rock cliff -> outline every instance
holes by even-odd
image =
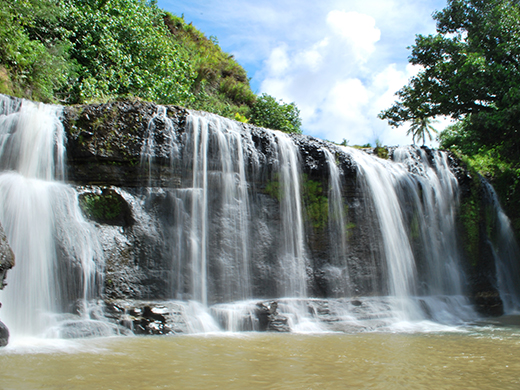
[[[184,201],[184,208],[193,201],[181,197],[194,185],[193,165],[188,162],[191,151],[187,143],[186,124],[189,113],[185,109],[171,106],[160,108],[155,104],[138,101],[123,101],[98,105],[65,107],[63,120],[67,135],[68,172],[67,180],[76,185],[80,194],[80,202],[86,215],[97,223],[106,257],[104,297],[108,299],[193,299],[193,282],[187,277],[178,277],[193,272],[184,261],[174,260],[180,250],[187,250],[187,243],[171,238],[180,236],[176,229],[190,229],[180,221],[182,214],[191,211],[178,206]],[[373,204],[359,178],[359,172],[351,156],[336,145],[306,136],[292,135],[291,140],[297,147],[300,167],[305,243],[305,274],[308,296],[321,298],[328,297],[385,295],[389,293],[384,251]],[[276,262],[284,228],[280,219],[279,178],[273,172],[278,156],[272,134],[264,129],[235,123],[243,144],[249,206],[249,220],[254,221],[248,228],[247,238],[250,242],[251,275],[250,296],[275,299],[284,281],[283,271]],[[501,314],[501,307],[496,285],[493,256],[484,250],[472,251],[471,244],[462,244],[462,267],[469,277],[468,295],[475,301],[480,311],[487,314]],[[331,182],[326,150],[332,154],[339,169],[346,224],[346,253],[338,264],[337,243],[328,218]],[[207,272],[212,275],[207,285],[209,304],[242,297],[226,287],[230,282],[223,273],[221,249],[224,237],[212,232],[207,244]],[[449,154],[448,161],[459,182],[461,204],[475,195],[471,190],[475,180],[453,156]],[[208,231],[218,232],[223,213],[216,193],[220,187],[216,184],[208,191]],[[421,253],[419,240],[414,248],[418,269],[427,269],[422,263],[429,257]],[[477,246],[486,241],[486,227],[477,223],[474,227],[480,235]],[[468,224],[458,223],[460,237],[467,237]],[[435,165],[434,154],[424,148],[429,164]],[[217,150],[216,141],[211,139],[208,147]],[[393,151],[391,147],[384,152],[392,158]],[[154,146],[146,151],[146,144]],[[341,282],[348,277],[348,284]],[[411,216],[409,224],[415,223]]]

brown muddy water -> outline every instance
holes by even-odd
[[[520,328],[480,327],[440,333],[409,333],[316,334],[312,335],[291,334],[255,333],[149,337],[126,337],[74,340],[21,340],[0,351],[0,389],[272,389],[520,389]]]

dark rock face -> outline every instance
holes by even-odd
[[[3,227],[0,224],[0,291],[8,284],[4,281],[6,280],[7,272],[10,269],[15,265],[15,258],[13,252],[8,243]],[[9,332],[6,326],[0,320],[0,347],[4,346],[8,344],[9,336]],[[1,302],[0,305],[1,308]]]
[[[3,347],[7,345],[8,344],[9,336],[9,332],[7,327],[1,321],[0,324],[0,347]]]
[[[257,308],[255,312],[256,317],[258,322],[258,331],[290,332],[290,328],[288,324],[288,318],[278,313],[278,303],[275,301],[268,303],[260,302],[256,304]]]
[[[3,227],[0,224],[0,290],[4,288],[7,284],[6,281],[7,271],[12,268],[15,264],[15,258],[13,252],[8,243]]]
[[[148,171],[140,166],[143,145],[147,136],[148,127],[157,112],[157,105],[139,101],[125,101],[96,105],[65,107],[63,115],[63,122],[67,132],[67,148],[69,168],[67,180],[85,185],[109,185],[129,187],[141,187],[148,184]],[[168,186],[171,173],[166,162],[171,152],[171,133],[165,129],[165,123],[160,117],[153,121],[154,126],[155,142],[159,147],[155,149],[155,155],[157,170],[153,172],[156,183],[160,186]],[[169,106],[165,115],[173,121],[178,129],[183,129],[187,112],[184,108]]]
[[[178,236],[177,228],[190,229],[188,225],[182,225],[184,209],[178,203],[191,207],[188,191],[193,185],[193,168],[188,162],[191,151],[186,149],[186,126],[188,111],[178,107],[160,107],[155,104],[137,101],[126,101],[106,104],[65,108],[63,122],[67,132],[68,180],[77,186],[81,205],[86,215],[96,223],[105,255],[105,298],[110,300],[189,299],[192,288],[188,277],[178,277],[192,272],[186,262],[172,260],[186,249],[186,242],[171,239]],[[306,248],[307,295],[319,298],[332,297],[385,295],[389,293],[383,245],[373,202],[360,184],[356,167],[350,156],[334,145],[311,137],[290,135],[297,147],[303,176],[302,202]],[[273,190],[274,177],[272,172],[276,164],[276,144],[266,130],[238,123],[243,146],[250,204],[248,211],[252,224],[247,238],[251,244],[251,296],[274,300],[281,282],[280,270],[275,261],[283,234],[280,213],[280,202]],[[331,185],[326,150],[332,154],[340,171],[341,191],[348,226],[346,258],[339,262],[335,256],[335,244],[331,227],[314,216],[313,209],[320,206],[317,200],[327,202]],[[233,289],[221,268],[221,249],[224,238],[218,235],[220,219],[223,211],[218,202],[218,192],[208,191],[208,229],[217,233],[208,240],[208,271],[212,276],[207,288],[210,303],[224,302],[233,297]],[[500,299],[496,289],[494,264],[484,247],[479,253],[478,267],[471,266],[471,253],[466,253],[467,264],[465,268],[470,280],[469,293],[481,313],[500,314]],[[126,309],[132,318],[134,329],[145,334],[178,332],[179,328],[170,325],[159,307],[147,305]],[[286,319],[276,316],[269,305],[259,305],[256,316],[262,329],[283,331],[288,328]],[[462,201],[471,195],[471,183],[475,180],[453,156],[449,156],[449,163],[460,185]],[[348,288],[337,282],[347,277],[349,281]],[[385,148],[384,157],[392,156],[393,151]],[[433,153],[425,148],[428,157],[433,161]],[[211,141],[208,148],[217,148]]]

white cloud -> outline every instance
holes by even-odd
[[[406,128],[393,129],[376,117],[380,111],[389,107],[395,99],[395,94],[417,70],[410,66],[407,60],[409,52],[406,48],[414,43],[415,35],[433,33],[436,28],[430,14],[445,7],[446,0],[332,0],[325,2],[306,0],[265,0],[261,2],[244,0],[217,0],[209,2],[204,0],[159,0],[159,6],[178,14],[184,13],[186,21],[191,21],[207,35],[216,35],[223,49],[234,54],[238,61],[247,68],[255,92],[265,92],[288,102],[295,102],[300,107],[304,133],[339,142],[344,138],[353,143],[364,144],[378,139],[385,144],[402,144],[411,142],[411,137],[406,137]]]
[[[349,12],[334,10],[327,15],[327,22],[336,33],[342,38],[346,40],[351,47],[358,60],[364,61],[375,49],[374,45],[380,38],[381,34],[380,30],[375,27],[376,22],[374,18],[368,15],[355,12]]]
[[[266,62],[266,65],[270,74],[282,74],[286,72],[289,68],[289,57],[288,59],[286,44],[281,46],[274,49]]]

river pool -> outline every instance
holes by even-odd
[[[33,339],[15,340],[0,352],[0,389],[15,389],[308,389],[520,389],[520,327],[473,326],[438,332],[422,332],[335,334],[220,333],[201,335],[138,337],[119,337],[73,340],[51,340]]]

